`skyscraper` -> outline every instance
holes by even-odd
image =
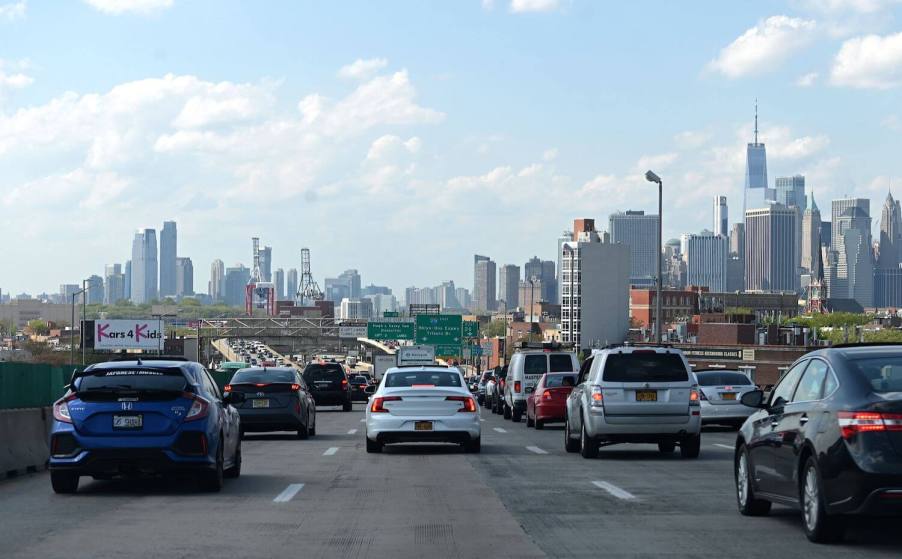
[[[485,256],[475,255],[474,260],[474,311],[481,312],[494,311],[496,308],[496,266],[495,262]]]
[[[223,298],[226,305],[237,307],[243,307],[245,303],[245,299],[246,287],[250,280],[251,276],[251,270],[241,264],[237,264],[233,267],[226,268],[223,285]]]
[[[111,305],[126,298],[124,288],[125,278],[122,272],[122,267],[119,263],[105,266],[104,299],[104,304]]]
[[[728,209],[726,196],[714,196],[714,227],[713,232],[726,238],[729,234]]]
[[[768,201],[774,199],[774,195],[768,187],[766,156],[766,149],[764,144],[758,142],[758,124],[757,101],[755,107],[755,117],[754,142],[747,145],[747,154],[743,206],[744,215],[750,209],[762,208],[766,206]]]
[[[656,273],[658,246],[657,240],[659,215],[646,215],[644,211],[628,211],[609,215],[609,230],[611,242],[625,244],[630,248],[630,263],[631,267],[630,280],[631,285],[642,286],[653,286]]]
[[[298,288],[298,270],[295,268],[290,268],[287,273],[286,294],[286,300],[294,300],[296,296]]]
[[[131,293],[132,271],[132,264],[131,260],[127,260],[124,267],[123,290],[123,299],[129,301],[131,300]]]
[[[544,260],[542,264],[543,297],[541,298],[546,302],[555,304],[559,301],[558,296],[555,261],[551,260]]]
[[[851,223],[847,220],[841,224],[838,222],[840,217],[850,208],[855,207],[859,208],[864,216],[868,216],[868,220],[870,220],[870,200],[866,198],[845,198],[832,200],[831,215],[831,223],[832,225],[830,246],[832,250],[839,252],[840,238],[843,234],[844,228]]]
[[[899,264],[902,259],[902,212],[899,201],[893,199],[892,195],[888,192],[882,211],[880,227],[879,253],[878,268],[883,270],[899,268]]]
[[[180,297],[188,295],[194,295],[194,287],[193,285],[194,277],[193,261],[187,257],[178,257],[176,260],[176,295]]]
[[[177,294],[176,262],[177,258],[177,226],[175,221],[164,221],[160,234],[159,257],[159,292],[162,297],[173,296]]]
[[[729,247],[728,237],[708,231],[704,231],[700,234],[684,234],[681,238],[681,251],[687,267],[687,285],[708,287],[710,291],[723,292],[727,290],[727,267]]]
[[[208,285],[208,292],[214,303],[225,298],[225,288],[224,284],[225,278],[225,267],[223,261],[219,259],[215,259],[211,265],[211,278]]]
[[[158,295],[158,260],[156,231],[150,228],[137,231],[132,244],[131,275],[131,300],[136,304],[145,304],[157,299]]]
[[[745,281],[746,289],[760,291],[797,291],[799,286],[799,274],[794,259],[796,253],[794,243],[786,241],[795,237],[795,210],[774,202],[768,207],[747,210],[745,214]]]
[[[847,206],[833,221],[833,230],[835,241],[833,247],[834,256],[830,257],[830,269],[826,275],[828,286],[829,297],[854,299],[864,307],[873,307],[874,281],[874,268],[871,247],[871,218],[862,207],[862,203]],[[845,202],[845,200],[835,200],[834,211],[838,202]],[[839,230],[840,236],[835,236]]]
[[[561,290],[560,281],[562,247],[564,243],[572,241],[573,236],[573,232],[569,230],[564,230],[557,240],[557,264],[556,268],[557,274],[556,278],[557,288],[557,296],[556,301],[561,301]]]
[[[265,246],[260,251],[260,269],[262,281],[267,282],[272,282],[272,248],[269,246]]]
[[[811,273],[816,271],[814,268],[820,257],[821,237],[821,220],[820,213],[815,201],[812,193],[810,197],[810,203],[804,213],[802,221],[802,237],[801,266],[806,273]]]
[[[775,180],[775,198],[777,202],[795,210],[796,212],[796,233],[794,238],[794,242],[796,250],[795,262],[797,267],[801,267],[801,262],[803,246],[802,235],[802,225],[803,215],[807,205],[805,191],[805,177],[801,175],[796,175],[789,177],[777,177]]]
[[[104,297],[104,279],[97,275],[92,275],[87,278],[85,287],[87,288],[86,297],[86,303],[89,305],[98,305],[103,303]]]
[[[285,300],[285,274],[283,268],[279,268],[274,271],[273,277],[273,283],[275,284],[276,296],[276,300]]]
[[[519,306],[518,288],[520,279],[520,267],[515,265],[508,264],[500,267],[498,281],[498,298],[499,302],[503,301],[508,310],[513,309]]]

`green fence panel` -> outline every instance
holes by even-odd
[[[46,364],[20,363],[0,363],[0,409],[24,408],[49,406],[64,394],[66,386],[69,382],[73,371],[71,367],[57,367]]]

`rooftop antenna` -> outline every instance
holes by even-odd
[[[252,282],[257,283],[262,281],[262,276],[260,262],[259,237],[252,237],[253,253],[253,261]]]
[[[758,145],[758,106],[757,97],[755,100],[755,126],[754,131],[755,139],[754,141],[755,145]]]

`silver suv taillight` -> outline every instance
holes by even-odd
[[[602,387],[594,384],[591,388],[590,399],[590,405],[594,407],[603,407],[603,400]]]

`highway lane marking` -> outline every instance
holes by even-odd
[[[480,422],[485,422],[485,419],[480,418]]]
[[[339,449],[338,447],[329,447],[323,454],[323,456],[331,456],[335,454],[336,454]]]
[[[729,445],[715,443],[711,445],[713,446],[726,449],[729,450],[734,450],[734,447]]]
[[[358,429],[352,429],[348,431],[349,436],[350,435],[352,435],[356,434],[357,430]]]
[[[606,481],[593,481],[592,483],[597,487],[604,490],[616,498],[623,500],[636,500],[635,496],[627,491],[620,488]]]
[[[536,446],[527,446],[526,449],[536,454],[542,455],[546,455],[549,453],[548,452]]]
[[[361,423],[366,422],[366,419],[364,418],[360,420]]]
[[[305,485],[302,483],[298,483],[294,484],[290,484],[277,496],[273,500],[273,502],[278,503],[282,503],[290,501]]]
[[[497,432],[500,433],[506,433],[507,431],[505,429],[497,427],[492,428]]]

